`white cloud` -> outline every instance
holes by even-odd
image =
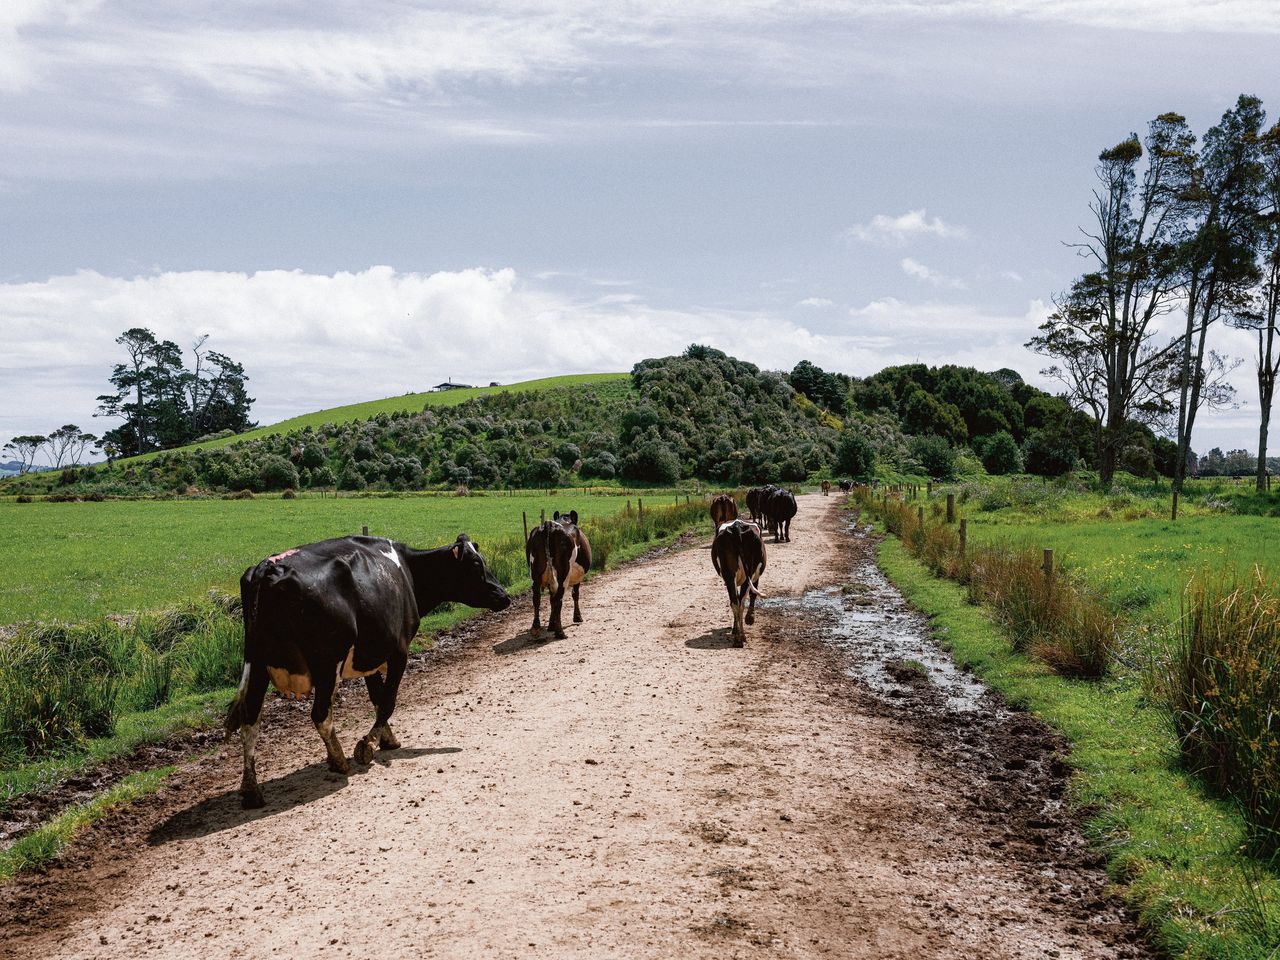
[[[902,246],[910,240],[922,238],[951,239],[967,239],[971,233],[963,226],[949,224],[938,217],[928,218],[925,208],[921,208],[896,216],[877,214],[869,222],[852,226],[845,232],[846,236],[856,240],[890,246]]]
[[[319,408],[421,390],[448,377],[471,382],[512,381],[562,373],[627,370],[641,358],[679,353],[691,342],[704,342],[769,369],[789,369],[804,358],[834,370],[866,375],[887,364],[916,360],[1030,368],[1020,345],[1035,324],[1026,316],[1003,316],[962,306],[881,299],[849,313],[847,322],[822,331],[768,311],[659,307],[630,292],[568,293],[548,283],[524,281],[511,269],[412,273],[380,266],[323,276],[293,271],[230,272],[188,270],[121,279],[86,270],[41,282],[0,284],[0,396],[23,398],[0,413],[0,440],[70,422],[98,433],[108,425],[92,419],[96,396],[106,391],[110,365],[122,358],[113,339],[130,326],[145,326],[183,346],[207,331],[211,346],[246,365],[257,419],[267,423]]]
[[[833,306],[834,302],[830,299],[818,297],[809,297],[799,301],[797,305],[806,307],[823,308]]]
[[[900,265],[904,273],[912,278],[936,287],[955,289],[965,289],[966,285],[963,281],[934,270],[926,265],[908,256],[900,261]]]

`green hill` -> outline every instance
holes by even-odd
[[[426,408],[455,406],[476,398],[515,391],[536,391],[628,380],[627,373],[594,373],[545,378],[492,387],[478,387],[416,393],[323,409],[241,433],[195,443],[175,449],[179,451],[193,451],[199,449],[216,449],[238,443],[330,424],[338,424],[372,419],[378,415],[420,411]],[[161,451],[154,451],[140,456],[119,460],[122,465],[144,462],[160,455]]]

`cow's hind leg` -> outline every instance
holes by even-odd
[[[397,749],[401,745],[389,726],[389,720],[394,710],[399,686],[407,663],[407,655],[396,655],[388,661],[386,678],[374,673],[365,679],[370,698],[377,711],[373,727],[365,737],[356,744],[353,758],[359,763],[367,765],[372,762],[375,743],[379,749]]]
[[[534,615],[531,630],[531,635],[534,640],[540,640],[542,635],[541,616],[541,585],[535,581],[532,588],[532,599]]]
[[[574,609],[573,618],[573,623],[582,623],[583,619],[580,608],[579,597],[579,585],[575,584],[572,589],[572,596]]]
[[[334,706],[337,694],[338,668],[331,670],[322,669],[318,673],[312,711],[312,720],[326,748],[329,770],[336,773],[345,774],[350,773],[350,767],[333,727]]]
[[[562,608],[565,589],[562,584],[550,598],[550,609],[549,628],[556,639],[563,639],[567,637],[562,624]]]
[[[264,806],[264,798],[256,776],[255,750],[261,724],[263,703],[269,682],[265,667],[246,664],[241,686],[229,710],[227,721],[228,733],[233,729],[238,729],[242,740],[243,756],[243,771],[240,789],[242,809],[254,809]]]

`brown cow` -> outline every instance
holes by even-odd
[[[766,550],[760,528],[755,524],[738,518],[719,527],[712,545],[712,557],[713,565],[722,578],[728,591],[730,604],[734,619],[733,632],[733,646],[742,647],[745,642],[745,624],[753,624],[755,599],[760,595],[757,586],[766,564]]]
[[[735,520],[739,515],[736,503],[733,497],[727,494],[720,494],[713,498],[710,504],[710,515],[713,522],[713,532],[725,523]]]
[[[579,587],[591,565],[591,550],[587,537],[577,526],[578,516],[575,510],[563,515],[557,511],[551,520],[544,521],[530,534],[526,547],[532,582],[534,615],[531,631],[534,640],[541,639],[542,629],[540,618],[541,592],[546,589],[550,597],[549,628],[557,639],[566,638],[560,617],[565,589],[571,587],[574,608],[573,623],[583,622],[579,601]]]
[[[820,485],[821,491],[823,496],[828,496],[831,489],[831,485],[830,481],[823,479]]]

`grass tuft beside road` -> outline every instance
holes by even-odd
[[[1280,879],[1275,870],[1242,853],[1248,841],[1245,821],[1235,804],[1208,797],[1199,781],[1179,768],[1179,752],[1169,714],[1147,703],[1137,677],[1085,682],[1058,677],[1046,666],[1013,651],[1009,641],[982,608],[968,603],[963,586],[934,578],[896,539],[886,539],[879,548],[880,565],[913,604],[931,617],[936,635],[955,657],[1013,703],[1035,712],[1072,742],[1074,800],[1086,818],[1091,839],[1107,854],[1110,872],[1158,945],[1183,960],[1275,960],[1280,939]]]

